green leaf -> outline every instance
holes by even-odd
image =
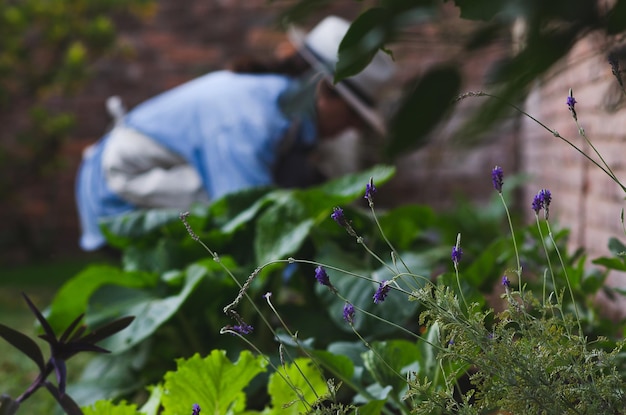
[[[378,186],[388,181],[392,178],[396,171],[395,167],[387,165],[378,165],[369,169],[356,173],[344,176],[324,184],[319,187],[323,192],[330,196],[344,197],[348,200],[364,195],[366,185],[372,176],[377,187]]]
[[[283,202],[272,206],[263,213],[259,218],[257,222],[257,230],[254,242],[256,259],[259,264],[264,264],[270,261],[278,259],[283,259],[290,254],[294,253],[302,244],[307,237],[314,224],[314,220],[308,217],[306,207],[294,198],[285,198]]]
[[[215,350],[203,359],[198,353],[188,359],[177,359],[177,371],[166,373],[164,379],[162,404],[164,408],[163,415],[174,415],[191,413],[192,404],[197,403],[202,409],[202,413],[213,414],[219,414],[236,413],[245,409],[246,401],[244,389],[256,375],[266,370],[267,360],[262,356],[255,357],[248,351],[242,351],[234,364],[227,358],[225,350]]]
[[[325,396],[328,392],[327,385],[319,370],[311,360],[307,358],[297,358],[291,363],[285,366],[279,367],[277,371],[271,375],[268,384],[268,391],[270,395],[272,408],[270,414],[287,414],[298,415],[303,413],[307,413],[313,403],[320,397]]]
[[[391,340],[393,341],[378,342],[372,343],[372,350],[363,354],[364,365],[375,380],[382,386],[392,386],[397,394],[406,386],[406,374],[409,370],[419,372],[420,368],[420,349],[416,343],[403,340]]]
[[[124,215],[114,217],[101,221],[101,228],[108,242],[113,246],[123,248],[131,244],[135,240],[155,232],[159,229],[168,224],[176,222],[180,222],[180,211],[176,209],[152,209],[144,210],[134,211]]]
[[[2,324],[0,324],[0,337],[4,338],[6,341],[19,350],[36,363],[40,370],[43,372],[45,365],[43,355],[39,347],[32,339],[20,332]]]
[[[449,66],[443,66],[432,69],[421,78],[413,89],[404,97],[401,105],[391,123],[391,139],[386,150],[387,156],[394,158],[425,144],[429,132],[447,115],[454,104],[461,85],[461,76],[457,67]]]
[[[625,245],[618,239],[613,237],[609,239],[609,241],[608,246],[611,253],[615,256],[622,259],[622,261],[626,262],[626,245]]]
[[[251,201],[247,208],[240,212],[233,218],[224,224],[221,228],[222,232],[230,233],[249,222],[266,206],[270,205],[276,198],[276,192],[274,192],[265,195],[255,201]],[[225,204],[225,198],[220,201]]]
[[[95,291],[104,285],[109,284],[135,288],[145,288],[154,286],[158,279],[158,275],[141,272],[125,272],[115,267],[103,265],[96,265],[89,267],[71,279],[60,288],[52,302],[48,319],[51,326],[57,331],[65,329],[77,315],[85,313],[89,299]]]
[[[424,231],[432,228],[435,224],[435,215],[433,209],[427,206],[411,205],[406,205],[394,209],[379,215],[379,220],[383,233],[392,243],[396,249],[400,250],[409,248],[411,243]]]
[[[208,271],[206,267],[196,264],[192,264],[185,271],[185,283],[179,293],[163,298],[158,297],[154,294],[145,290],[133,290],[119,286],[107,288],[104,295],[91,301],[91,306],[94,311],[87,314],[89,326],[95,325],[119,316],[136,316],[133,324],[127,329],[112,337],[105,339],[100,345],[109,350],[119,353],[132,347],[152,335],[157,329],[171,318],[179,309],[201,280],[207,275]]]
[[[626,271],[626,265],[621,259],[617,258],[602,257],[593,260],[592,263],[596,265],[600,265],[612,270],[622,271]]]
[[[324,368],[332,373],[333,377],[340,379],[350,380],[354,374],[354,365],[352,361],[349,357],[330,352],[331,351],[313,350],[310,353]]]
[[[339,46],[338,55],[338,61],[336,65],[334,81],[338,82],[341,80],[357,74],[367,67],[379,49],[383,47],[388,37],[387,23],[391,16],[390,15],[388,9],[379,7],[368,9],[353,21]]]
[[[90,406],[82,408],[84,415],[138,415],[137,406],[134,404],[128,404],[124,402],[117,404],[112,403],[114,402],[101,400]]]

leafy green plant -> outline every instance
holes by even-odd
[[[82,415],[82,410],[66,392],[66,384],[67,376],[66,361],[81,352],[87,352],[110,353],[105,349],[95,344],[123,330],[133,321],[134,317],[127,317],[112,321],[101,327],[86,334],[87,326],[79,326],[84,316],[80,315],[72,321],[59,337],[57,337],[46,319],[28,297],[24,295],[25,301],[43,328],[45,333],[39,336],[50,345],[50,356],[48,360],[44,361],[43,353],[37,344],[27,336],[7,326],[0,324],[0,336],[19,350],[36,364],[40,371],[37,377],[28,389],[14,400],[4,394],[0,406],[0,415],[11,415],[17,412],[21,403],[27,399],[39,389],[45,387],[68,415]],[[58,381],[56,386],[46,379],[54,372]]]

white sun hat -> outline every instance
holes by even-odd
[[[381,135],[386,135],[386,125],[385,118],[378,107],[395,73],[395,66],[391,58],[385,53],[378,51],[368,66],[356,75],[343,80],[334,85],[335,89],[354,110],[371,126]],[[308,33],[300,28],[293,26],[289,28],[288,33],[289,38],[299,52],[314,68],[322,73],[332,82],[338,57],[339,46],[350,25],[349,21],[337,16],[327,16]]]

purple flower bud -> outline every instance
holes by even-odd
[[[456,246],[453,246],[451,254],[451,258],[454,264],[457,265],[461,261],[463,253],[462,249],[458,246],[454,245]]]
[[[350,324],[352,324],[354,320],[355,310],[353,305],[349,303],[344,304],[343,312],[343,316],[344,320]]]
[[[385,300],[390,290],[389,281],[385,280],[383,280],[383,281],[379,283],[379,286],[374,295],[373,298],[375,304],[379,304]]]
[[[333,209],[333,213],[331,214],[331,218],[338,224],[343,227],[346,227],[347,223],[344,216],[343,209],[339,207],[334,207]]]
[[[577,102],[573,96],[568,96],[566,102],[567,105],[570,111],[574,111],[575,107],[575,105]]]
[[[500,193],[502,192],[503,180],[503,171],[502,167],[498,166],[495,166],[492,171],[492,180],[494,188]]]
[[[252,333],[254,329],[253,328],[252,326],[242,322],[241,324],[233,326],[232,330],[239,333],[239,334],[246,335]]]
[[[511,283],[507,276],[506,275],[502,277],[502,284],[505,288],[509,289],[511,285]]]
[[[371,204],[373,201],[373,197],[377,190],[373,182],[373,177],[371,177],[369,181],[366,185],[365,195],[364,198],[368,200]]]
[[[575,105],[577,102],[574,97],[572,89],[570,89],[569,92],[569,96],[567,97],[566,104],[574,119],[577,120],[577,115],[575,109]]]
[[[541,209],[544,209],[546,220],[549,215],[549,206],[551,202],[552,196],[550,191],[546,189],[542,189],[534,196],[533,201],[531,206],[537,215]]]
[[[324,268],[320,266],[319,266],[315,268],[315,277],[319,283],[325,286],[332,287],[329,277]]]
[[[192,414],[190,415],[200,415],[201,408],[200,407],[197,403],[194,403],[192,409]]]

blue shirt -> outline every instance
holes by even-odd
[[[281,103],[281,95],[296,88],[297,81],[286,76],[270,74],[256,75],[219,71],[205,75],[172,89],[144,102],[127,114],[124,121],[125,125],[140,132],[181,156],[198,171],[210,199],[216,199],[228,193],[251,187],[273,184],[272,170],[277,157],[278,145],[293,121],[293,117],[287,115]],[[107,135],[96,144],[90,155],[84,158],[78,173],[76,188],[78,205],[83,233],[80,244],[84,250],[94,250],[104,245],[105,241],[99,229],[98,221],[102,218],[126,213],[137,208],[115,194],[107,187],[101,164],[102,149],[106,144]],[[312,119],[300,117],[301,124],[299,141],[311,144],[315,141],[316,132]]]

